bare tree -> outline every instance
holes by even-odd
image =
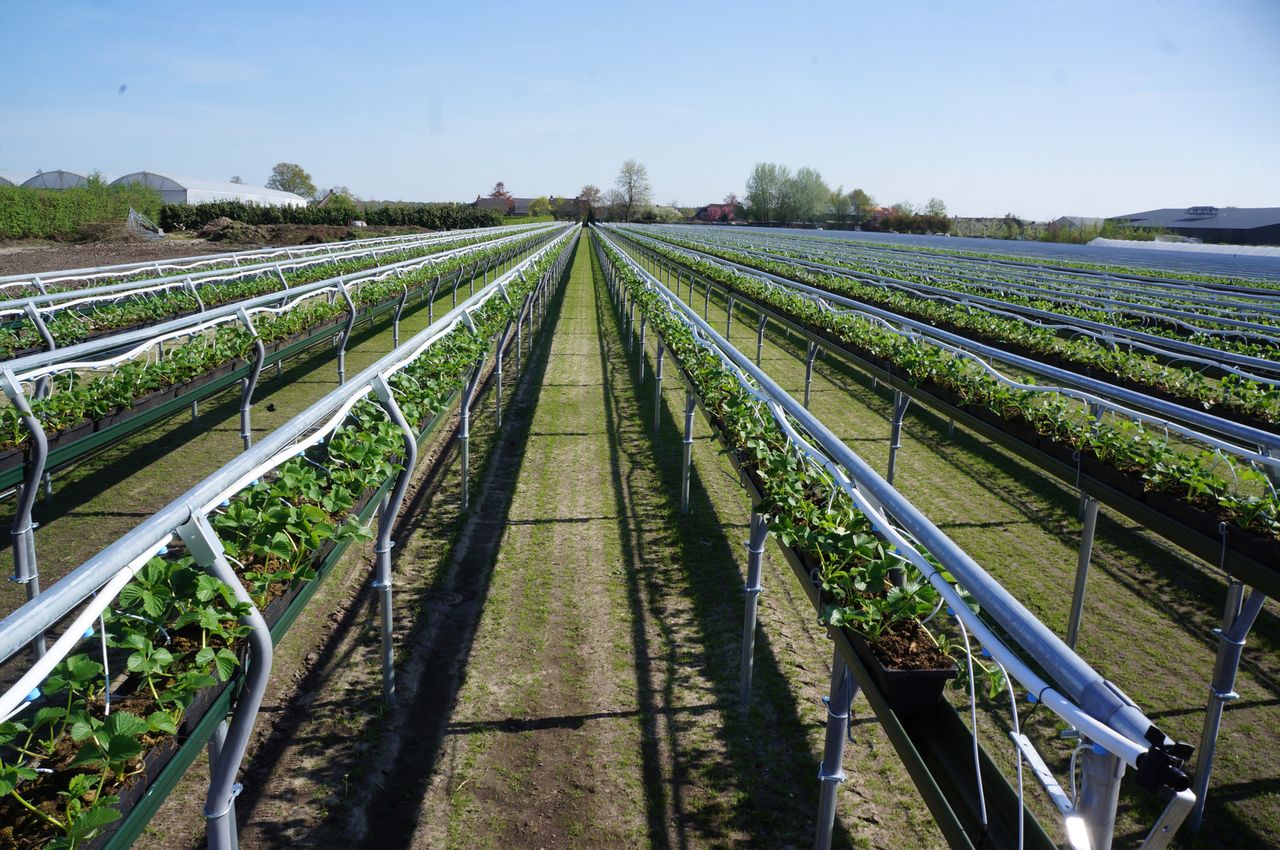
[[[616,180],[615,184],[625,203],[625,220],[630,221],[633,210],[649,205],[651,197],[651,187],[648,181],[646,167],[633,159],[628,159],[623,164]]]
[[[514,210],[515,202],[513,197],[506,189],[504,181],[498,181],[494,186],[489,196],[492,199],[497,199],[505,202],[507,214]]]
[[[577,197],[579,204],[580,217],[585,220],[591,217],[593,212],[604,204],[604,195],[598,187],[592,184],[587,184],[582,187]]]

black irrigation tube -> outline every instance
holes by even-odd
[[[1231,526],[1188,505],[1181,518],[1135,497],[1123,488],[1123,477],[1118,472],[1106,480],[1047,452],[1025,437],[1015,435],[989,419],[922,389],[897,375],[891,370],[851,351],[833,336],[815,332],[742,293],[733,291],[733,299],[769,317],[775,324],[838,354],[852,366],[929,408],[1008,450],[1071,486],[1078,488],[1213,566],[1219,567],[1273,597],[1280,595],[1280,558],[1274,545],[1263,547],[1236,545],[1239,535],[1231,535]],[[686,272],[724,292],[728,287],[684,267]],[[1177,500],[1169,499],[1170,507],[1178,508]],[[1188,519],[1200,520],[1189,524]]]

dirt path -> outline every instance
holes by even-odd
[[[675,498],[679,443],[669,415],[656,443],[649,431],[652,390],[636,389],[607,300],[592,282],[589,258],[580,250],[563,304],[476,635],[425,798],[417,801],[410,790],[425,768],[419,763],[374,804],[367,847],[801,847],[811,842],[821,705],[830,648],[799,601],[783,591],[781,570],[770,566],[780,597],[765,605],[765,634],[758,651],[758,699],[746,713],[736,702],[743,557],[735,538],[744,531],[747,503],[713,446],[703,439],[696,455],[708,472],[712,494],[695,485],[694,512],[680,519]],[[940,844],[890,752],[871,729],[842,814],[837,844],[894,847],[905,834],[919,848]],[[899,790],[883,793],[886,776]],[[417,823],[411,837],[398,827]],[[500,531],[483,519],[486,534]]]

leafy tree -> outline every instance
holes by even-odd
[[[735,192],[730,192],[723,198],[723,203],[727,206],[735,208],[739,206],[740,202],[738,197]],[[679,206],[673,202],[672,206]]]
[[[650,201],[652,191],[647,176],[647,170],[644,165],[632,159],[628,159],[624,162],[616,179],[615,184],[625,207],[624,220],[630,221],[633,210],[644,208]]]
[[[823,180],[819,170],[805,167],[798,170],[794,178],[794,195],[797,208],[797,219],[811,223],[821,223],[825,219],[830,200],[831,190]]]
[[[530,216],[543,216],[551,214],[551,204],[549,200],[546,196],[539,196],[531,201],[529,207],[528,212]]]
[[[746,183],[746,199],[752,220],[758,221],[772,221],[781,218],[780,208],[783,204],[784,185],[790,177],[789,169],[774,163],[762,162],[755,166]]]
[[[870,221],[876,208],[876,200],[863,190],[855,188],[848,196],[853,209],[855,221],[860,224]]]
[[[315,197],[317,190],[310,175],[299,165],[294,163],[281,162],[276,164],[266,184],[267,188],[289,192],[310,199]]]
[[[842,185],[831,192],[830,199],[830,204],[837,221],[842,224],[846,222],[853,205],[851,194],[845,194]]]
[[[946,205],[941,199],[934,197],[929,199],[924,210],[925,215],[940,217],[945,217],[947,213]]]
[[[243,184],[244,182],[240,176],[236,175],[236,176],[231,177],[229,182],[233,184]]]

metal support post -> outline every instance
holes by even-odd
[[[345,361],[346,347],[355,324],[356,318],[356,308],[345,285],[340,284],[339,289],[348,309],[348,316],[346,325],[340,337],[337,365],[339,387],[345,383]]]
[[[833,654],[832,672],[827,707],[827,719],[824,752],[819,772],[820,794],[814,850],[830,850],[836,811],[836,799],[839,786],[846,778],[842,766],[844,747],[847,735],[850,707],[857,693],[857,685],[837,647]]]
[[[746,544],[748,554],[747,565],[747,576],[745,585],[744,620],[740,670],[740,704],[746,706],[751,702],[756,627],[759,596],[763,589],[761,583],[761,572],[763,555],[768,532],[768,523],[763,515],[753,509],[751,514],[749,539]]]
[[[1091,496],[1086,496],[1086,502],[1081,541],[1078,558],[1078,564],[1066,640],[1067,645],[1074,650],[1077,642],[1081,620],[1099,506],[1098,500]]]
[[[240,412],[241,436],[245,452],[252,446],[251,412],[253,395],[255,391],[263,368],[265,357],[265,348],[262,341],[254,332],[254,362],[249,376],[243,379]]]
[[[34,414],[17,378],[6,368],[3,373],[5,393],[18,411],[31,437],[30,458],[26,466],[24,482],[18,489],[16,509],[10,531],[14,563],[13,582],[25,586],[27,599],[34,599],[40,592],[38,564],[36,554],[32,513],[48,457],[48,440],[41,422]],[[45,640],[42,634],[32,644],[33,655],[37,660],[44,655],[46,648]]]
[[[806,367],[804,393],[804,406],[807,410],[810,404],[811,389],[814,361],[820,349],[816,342],[810,341],[808,347],[806,358]]]
[[[733,316],[732,312],[734,303],[734,298],[731,294],[726,296],[726,321],[725,340],[731,340],[731,331]]]
[[[1121,781],[1125,771],[1125,764],[1121,759],[1094,744],[1080,753],[1080,760],[1083,777],[1079,801],[1076,807],[1084,821],[1089,838],[1091,850],[1110,850],[1113,838]]]
[[[659,336],[657,347],[655,370],[654,408],[653,429],[655,433],[659,432],[662,396],[663,367],[665,350],[663,340]]]
[[[58,347],[40,312],[31,304],[26,304],[25,312],[44,342],[48,351],[53,351]],[[47,398],[49,391],[49,377],[38,378],[35,384],[34,398],[39,399]]]
[[[463,270],[460,267],[455,278],[452,289],[452,307],[456,308],[457,304],[457,290],[462,277]]]
[[[1208,703],[1196,769],[1191,789],[1196,798],[1188,823],[1193,830],[1198,830],[1201,824],[1223,711],[1227,703],[1239,699],[1234,686],[1247,636],[1262,609],[1267,596],[1255,589],[1244,599],[1244,584],[1234,579],[1229,586],[1223,629],[1215,630],[1219,643],[1212,681],[1209,687],[1210,698]]]
[[[217,764],[224,749],[229,726],[228,720],[224,717],[216,726],[213,733],[207,743],[208,760],[210,764]],[[233,805],[227,812],[226,831],[230,836],[234,846],[238,846],[238,828],[236,822],[236,814]]]
[[[890,450],[886,478],[887,483],[893,485],[896,468],[896,461],[898,452],[901,447],[901,437],[903,420],[910,403],[910,396],[900,390],[895,390]]]
[[[761,312],[758,319],[757,338],[756,365],[759,366],[761,363],[764,340],[764,333],[767,320],[765,313]]]
[[[709,321],[709,302],[712,285],[709,280],[706,285],[704,296],[704,312],[703,319]]]
[[[681,514],[688,514],[690,505],[690,497],[691,453],[693,442],[693,435],[694,415],[696,407],[696,398],[691,390],[686,389],[686,399],[684,417],[681,500]]]
[[[193,400],[190,405],[190,413],[191,421],[194,422],[198,419],[198,400]]]
[[[470,507],[470,488],[469,473],[470,461],[469,448],[470,426],[470,407],[476,391],[483,365],[483,359],[476,366],[466,385],[461,402],[459,434],[462,474],[461,495],[462,509],[466,512]]]
[[[495,424],[500,427],[502,423],[502,407],[504,347],[506,343],[508,331],[502,338],[498,347],[495,368],[496,389],[495,396]]]
[[[266,689],[272,664],[273,644],[267,624],[226,559],[222,544],[205,516],[195,514],[177,530],[197,563],[231,587],[237,601],[248,605],[248,611],[239,621],[248,628],[249,656],[245,664],[245,684],[236,703],[230,726],[218,750],[218,759],[210,764],[210,783],[204,811],[210,850],[233,850],[237,846],[232,809],[240,788],[234,781],[245,752],[254,723]]]
[[[397,305],[394,316],[393,323],[393,348],[399,347],[400,341],[400,324],[402,315],[407,303],[409,293],[407,287],[402,287],[402,295]]]
[[[394,665],[391,550],[393,546],[392,530],[412,477],[417,458],[417,443],[414,432],[395,399],[391,387],[381,374],[376,380],[373,388],[381,404],[403,435],[404,451],[401,467],[389,496],[382,504],[379,515],[379,527],[376,548],[376,574],[373,588],[379,592],[381,600],[382,672],[384,701],[389,704],[393,701],[395,692]]]
[[[642,314],[640,318],[639,333],[638,382],[642,384],[645,376],[645,353],[647,316]]]

